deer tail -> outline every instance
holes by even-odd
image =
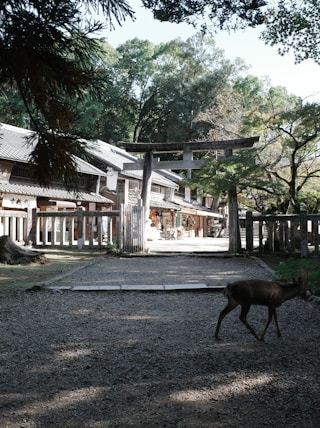
[[[226,287],[225,287],[223,292],[225,297],[227,298],[230,297],[231,290],[233,286],[233,285],[229,283],[229,285],[228,283]]]

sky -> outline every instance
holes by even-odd
[[[259,32],[253,28],[230,34],[226,31],[220,32],[214,37],[217,48],[222,49],[226,58],[233,60],[237,57],[243,59],[250,68],[249,73],[262,78],[268,76],[272,86],[285,86],[289,93],[297,95],[308,101],[320,101],[320,66],[309,60],[295,65],[293,55],[280,56],[277,52],[277,47],[266,46],[259,38]],[[191,25],[164,23],[154,20],[151,12],[143,8],[139,0],[128,0],[136,14],[136,19],[133,23],[129,18],[120,27],[116,24],[114,30],[105,30],[101,35],[114,47],[136,37],[142,40],[148,40],[156,44],[169,41],[178,38],[185,40],[197,32]]]

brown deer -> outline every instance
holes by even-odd
[[[306,298],[307,292],[306,281],[300,276],[291,283],[282,284],[282,283],[256,279],[243,280],[228,284],[224,290],[224,295],[228,298],[228,302],[226,306],[220,313],[217,324],[214,338],[219,339],[219,331],[221,323],[225,316],[239,305],[241,305],[241,312],[239,317],[242,322],[257,340],[263,340],[268,327],[271,322],[273,317],[276,325],[278,337],[282,337],[280,331],[277,318],[276,308],[280,306],[285,301],[298,296]],[[251,305],[263,305],[268,307],[268,320],[260,339],[247,320],[247,315],[250,309]]]

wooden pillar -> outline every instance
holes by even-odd
[[[153,156],[151,151],[145,153],[144,158],[144,162],[143,177],[141,197],[144,209],[143,211],[144,219],[144,228],[143,232],[144,236],[143,239],[143,251],[147,250],[146,249],[147,241],[147,232],[149,224],[150,206],[151,193],[152,175],[152,160]]]
[[[229,219],[229,253],[236,254],[241,248],[241,243],[239,226],[238,215],[238,206],[236,189],[235,188],[228,190]]]
[[[247,211],[246,216],[246,247],[247,251],[252,252],[253,250],[253,218],[252,211]]]
[[[307,211],[305,210],[301,210],[300,213],[300,245],[301,257],[304,258],[308,257],[308,231],[307,222],[308,224],[307,217]]]
[[[228,191],[228,199],[229,221],[229,253],[236,254],[241,248],[241,242],[239,225],[238,214],[238,206],[237,193],[236,186]],[[225,152],[225,157],[232,156],[232,149],[225,149],[224,154]]]
[[[190,150],[184,150],[183,155],[183,160],[186,161],[192,161],[193,159],[193,152]],[[190,187],[186,186],[185,189],[185,196],[184,194],[185,199],[187,202],[191,202],[191,191]],[[191,179],[191,169],[187,169],[187,179]]]
[[[84,238],[85,234],[84,229],[84,221],[83,208],[80,207],[77,211],[77,235],[78,249],[82,249],[84,244]]]

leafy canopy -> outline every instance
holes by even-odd
[[[76,178],[76,168],[73,156],[84,154],[85,148],[70,131],[74,116],[74,99],[80,100],[89,94],[96,100],[104,89],[110,89],[107,75],[100,67],[103,55],[101,45],[92,37],[105,26],[113,28],[115,22],[120,25],[127,18],[134,18],[134,12],[126,0],[1,0],[0,6],[0,84],[2,88],[12,87],[20,93],[32,127],[37,132],[38,143],[32,157],[41,184],[48,184],[55,179],[61,179],[71,186]],[[142,0],[142,4],[153,12],[157,20],[173,22],[187,22],[206,31],[221,29],[235,29],[260,26],[263,30],[261,37],[267,43],[281,46],[280,53],[293,51],[298,62],[310,57],[320,64],[319,45],[320,39],[320,3],[313,0],[281,0],[277,1],[269,0],[191,0]],[[138,136],[144,124],[156,123],[152,116],[139,122],[139,127],[134,132]],[[105,24],[93,18],[102,12]],[[168,120],[166,116],[157,119],[159,125]],[[155,99],[151,97],[143,101],[155,105]],[[111,114],[116,115],[116,108]],[[102,106],[97,104],[97,110]]]
[[[200,0],[196,1],[158,0],[143,0],[142,2],[146,8],[152,10],[155,18],[161,21],[176,22],[186,22],[201,28],[204,32],[209,31],[215,32],[217,29],[234,30],[250,27],[262,27],[261,37],[267,44],[279,46],[279,53],[284,54],[290,51],[294,53],[297,62],[310,58],[320,64],[320,2],[313,0],[233,0]]]
[[[125,1],[71,1],[51,0],[47,1],[35,0],[2,0],[0,4],[0,87],[15,87],[19,92],[31,121],[30,126],[37,132],[38,142],[30,160],[37,166],[36,172],[41,183],[47,185],[55,179],[60,179],[70,186],[76,179],[76,168],[74,156],[84,153],[84,147],[68,132],[72,118],[71,99],[81,98],[86,90],[96,93],[101,89],[101,80],[95,69],[101,55],[100,45],[90,35],[104,27],[101,22],[86,18],[91,10],[96,10],[100,7],[111,24],[114,17],[118,22],[126,16],[133,16],[133,12]]]

